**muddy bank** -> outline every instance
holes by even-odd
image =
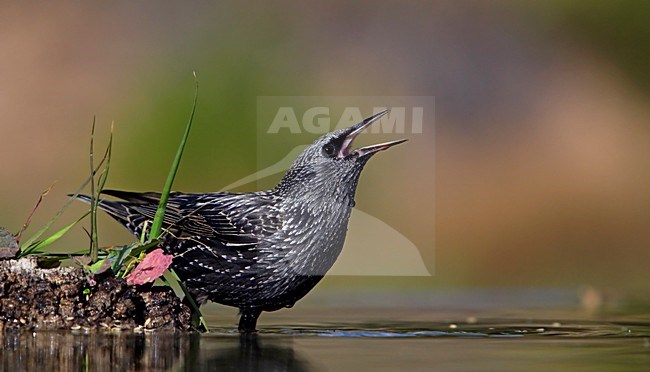
[[[51,269],[40,269],[33,258],[25,258],[18,260],[0,260],[0,329],[75,329],[84,328],[99,329],[104,328],[135,329],[165,329],[190,330],[191,310],[167,287],[135,286],[127,285],[125,280],[107,275],[96,277],[92,281],[81,267],[63,267]]]

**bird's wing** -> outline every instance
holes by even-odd
[[[194,194],[170,193],[163,224],[163,228],[176,238],[181,239],[192,239],[216,241],[227,247],[245,249],[256,245],[262,237],[273,235],[282,225],[282,213],[276,206],[277,201],[274,196],[264,193],[235,194],[229,193]],[[104,190],[105,194],[117,197],[127,201],[123,205],[132,213],[141,215],[144,220],[153,220],[160,198],[160,193],[139,193],[109,190]]]

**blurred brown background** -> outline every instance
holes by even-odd
[[[388,282],[421,287],[577,287],[587,285],[608,289],[650,289],[650,128],[649,123],[650,3],[643,1],[559,1],[329,2],[320,5],[297,2],[242,2],[99,1],[55,4],[40,2],[5,2],[0,11],[0,225],[17,232],[41,192],[57,179],[57,185],[38,211],[28,235],[38,229],[66,200],[88,174],[88,143],[93,114],[97,117],[97,147],[105,145],[111,122],[115,120],[115,143],[108,187],[143,191],[161,189],[188,115],[193,93],[192,70],[199,74],[201,89],[194,130],[174,188],[194,192],[215,191],[256,171],[256,100],[258,96],[436,96],[435,131],[370,163],[361,180],[357,200],[358,207],[392,225],[415,243],[433,277]],[[133,238],[104,215],[100,220],[101,244],[124,244]],[[52,247],[62,251],[86,248],[88,239],[80,228]],[[352,277],[327,279],[324,287],[365,286],[378,281]],[[54,227],[60,227],[78,217],[86,207],[77,204]]]

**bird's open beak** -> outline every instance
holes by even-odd
[[[364,147],[351,151],[351,147],[354,140],[363,130],[386,115],[391,110],[386,110],[373,115],[365,119],[361,122],[349,128],[348,129],[339,152],[339,157],[344,158],[350,155],[357,155],[358,157],[367,156],[407,141],[407,139],[403,139]]]

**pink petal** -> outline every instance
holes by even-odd
[[[143,260],[138,265],[131,274],[126,277],[127,283],[133,285],[140,285],[151,282],[160,277],[163,273],[171,264],[173,256],[164,254],[162,249],[158,248],[147,254]]]

